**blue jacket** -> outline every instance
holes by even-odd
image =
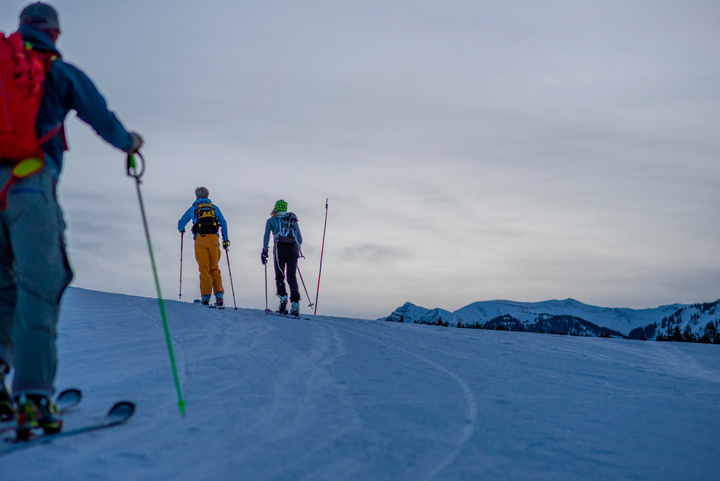
[[[108,108],[105,99],[87,75],[77,68],[58,57],[52,64],[44,83],[44,94],[39,108],[36,126],[38,138],[63,123],[70,110],[75,110],[79,118],[89,125],[106,141],[115,147],[126,152],[132,148],[133,138],[113,113]],[[56,179],[62,170],[63,155],[65,148],[64,133],[60,133],[44,144],[42,148],[46,156],[46,165],[54,171]],[[41,30],[23,23],[19,29],[24,40],[32,45],[35,50],[52,52],[61,55],[48,35]]]
[[[193,224],[197,222],[196,211],[197,204],[204,203],[211,203],[211,200],[207,198],[198,198],[193,204],[185,213],[178,222],[178,230],[182,232],[189,221],[193,220]],[[226,221],[221,211],[217,205],[213,204],[214,211],[222,232],[223,240],[228,241],[227,225]]]

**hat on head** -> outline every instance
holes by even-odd
[[[195,191],[195,194],[197,198],[208,198],[209,196],[209,192],[207,188],[205,187],[197,187]]]
[[[288,203],[285,201],[281,199],[282,200],[278,200],[275,204],[274,211],[277,212],[286,212],[287,210]]]
[[[58,13],[51,5],[40,2],[36,2],[25,7],[20,14],[20,24],[28,24],[43,29],[51,29],[60,30]]]

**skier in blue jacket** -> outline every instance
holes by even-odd
[[[62,421],[52,400],[57,364],[56,336],[61,297],[73,276],[66,252],[64,237],[65,223],[56,193],[66,147],[63,123],[70,110],[75,110],[79,118],[88,124],[108,143],[125,152],[136,152],[144,142],[139,134],[128,132],[109,109],[103,97],[90,79],[78,68],[64,61],[56,47],[60,31],[58,14],[50,5],[40,2],[29,5],[21,11],[19,30],[24,41],[37,51],[51,54],[54,58],[45,77],[44,91],[35,126],[39,138],[60,126],[59,133],[42,145],[46,163],[37,173],[19,180],[8,190],[6,210],[0,211],[0,415],[7,417],[16,414],[19,421],[18,434],[26,433],[33,428],[42,428],[47,432],[61,431]],[[0,186],[10,181],[13,164],[0,161]],[[13,395],[4,378],[14,366]]]
[[[222,235],[223,239],[222,246],[227,250],[230,244],[228,237],[226,221],[219,207],[213,204],[209,198],[209,190],[205,187],[199,187],[195,189],[196,200],[180,219],[178,223],[178,230],[183,233],[188,222],[192,220],[193,224],[192,232],[194,237],[194,246],[200,274],[201,304],[209,305],[212,293],[215,293],[216,301],[215,305],[219,307],[224,305],[223,295],[224,291],[219,263],[220,255],[220,246],[218,230],[222,228]]]

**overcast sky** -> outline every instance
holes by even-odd
[[[63,32],[58,45],[65,58],[91,75],[127,128],[144,134],[147,169],[142,186],[165,299],[177,299],[180,287],[180,237],[175,224],[194,199],[194,187],[204,185],[229,222],[231,272],[238,306],[265,308],[264,271],[259,259],[265,222],[276,200],[283,197],[298,216],[305,241],[300,269],[313,302],[316,290],[326,197],[329,209],[318,313],[373,318],[387,315],[405,302],[454,310],[477,300],[506,299],[525,301],[572,298],[599,306],[643,308],[673,303],[709,302],[720,298],[720,158],[720,3],[716,1],[542,1],[430,0],[294,1],[56,0]],[[67,121],[70,147],[59,193],[68,219],[68,244],[78,287],[154,297],[155,292],[133,180],[124,175],[124,155],[101,141],[73,115]],[[183,257],[183,301],[200,294],[191,239],[186,235]],[[0,5],[0,30],[13,31],[25,1],[5,0]],[[272,271],[268,272],[271,307],[276,305]],[[225,257],[221,262],[227,294],[231,294]]]

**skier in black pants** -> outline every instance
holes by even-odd
[[[287,203],[283,200],[278,200],[266,223],[261,260],[263,264],[267,263],[270,232],[274,238],[274,262],[277,294],[280,300],[278,312],[282,314],[287,314],[287,306],[288,298],[285,283],[286,276],[290,289],[291,315],[298,316],[300,295],[296,276],[297,264],[300,253],[300,247],[302,243],[302,236],[298,224],[298,220],[295,214],[287,211]]]

